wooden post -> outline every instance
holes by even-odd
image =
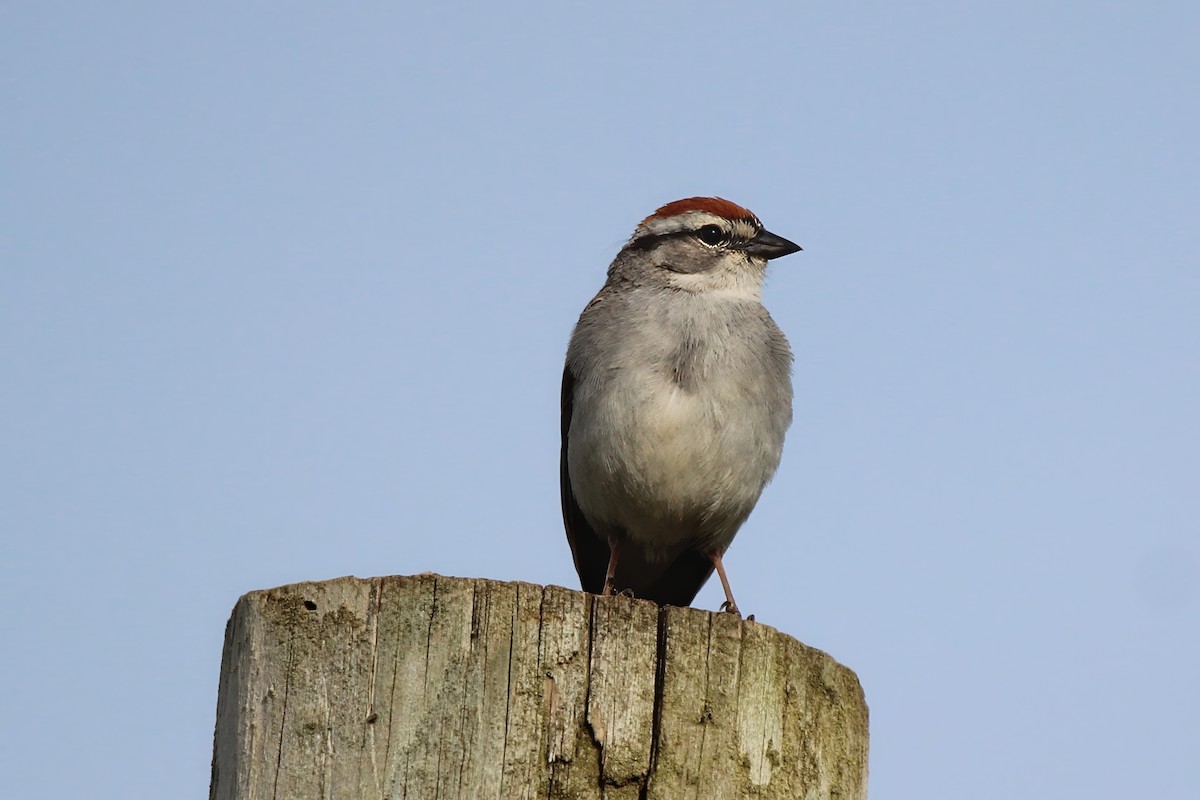
[[[219,800],[331,798],[498,798],[642,800],[693,798],[866,798],[867,708],[855,674],[831,658],[765,625],[693,608],[665,608],[621,597],[601,598],[564,588],[425,575],[369,579],[345,578],[248,593],[238,601],[227,627],[220,679],[210,799]]]

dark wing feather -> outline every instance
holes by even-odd
[[[561,436],[560,479],[561,501],[565,531],[572,553],[574,562],[583,590],[595,594],[601,593],[604,585],[610,552],[607,542],[596,533],[583,515],[572,490],[567,461],[569,434],[572,415],[574,378],[568,365],[564,369],[561,400]]]
[[[689,550],[684,552],[649,586],[643,590],[642,599],[652,600],[658,604],[685,607],[690,605],[699,591],[713,573],[714,567],[712,561],[698,550]]]

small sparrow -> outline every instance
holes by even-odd
[[[599,594],[625,593],[663,605],[687,606],[716,569],[727,597],[721,608],[738,613],[721,558],[779,465],[785,434],[792,420],[789,343],[760,302],[767,261],[799,251],[801,247],[767,231],[749,210],[721,198],[701,197],[670,202],[642,221],[609,267],[605,285],[584,309],[570,339],[562,383],[560,480],[564,525],[583,590]]]

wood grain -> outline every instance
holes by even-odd
[[[866,798],[868,713],[860,685],[850,669],[768,626],[698,609],[668,608],[620,597],[601,598],[564,588],[426,575],[369,579],[343,578],[249,593],[239,600],[228,623],[220,680],[210,797],[216,800],[283,798],[539,798],[627,800],[697,798]]]

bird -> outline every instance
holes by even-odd
[[[750,210],[720,197],[694,197],[667,203],[643,220],[609,266],[604,286],[584,308],[570,336],[562,378],[560,479],[561,501],[566,535],[583,591],[603,595],[623,594],[665,605],[689,606],[714,571],[718,573],[726,598],[720,609],[740,615],[721,559],[779,466],[786,432],[792,421],[791,347],[761,301],[768,261],[800,251],[801,246],[768,231]]]

